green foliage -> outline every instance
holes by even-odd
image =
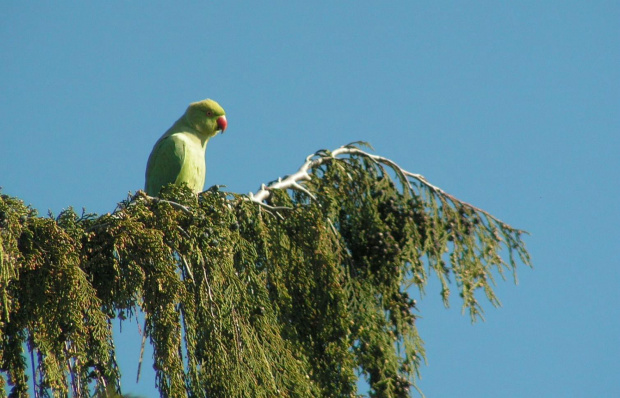
[[[264,205],[235,194],[211,190],[196,197],[188,188],[168,186],[157,199],[140,192],[121,203],[113,213],[100,216],[64,211],[57,217],[41,217],[15,197],[0,196],[0,369],[8,378],[11,397],[25,396],[30,381],[42,396],[89,396],[101,391],[121,390],[110,321],[144,312],[148,339],[153,346],[157,385],[163,397],[334,397],[355,396],[357,375],[362,374],[369,380],[372,397],[409,397],[425,353],[416,328],[415,301],[408,296],[412,286],[422,292],[432,272],[441,279],[446,305],[451,287],[458,288],[464,307],[475,321],[482,310],[475,293],[481,290],[494,306],[500,303],[493,292],[493,272],[515,271],[517,258],[530,263],[519,231],[419,180],[409,179],[392,162],[382,163],[355,152],[337,160],[326,150],[315,155],[323,160],[308,170],[312,177],[301,190],[273,190]],[[34,371],[31,379],[27,373],[29,360]],[[23,357],[24,345],[32,358]]]

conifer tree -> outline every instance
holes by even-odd
[[[105,396],[108,392],[121,393],[120,376],[111,329],[113,319],[145,315],[145,336],[153,348],[157,387],[163,397],[356,397],[356,380],[362,376],[368,381],[371,397],[408,397],[415,393],[415,381],[425,357],[423,344],[416,327],[416,303],[410,295],[422,292],[433,275],[441,280],[441,295],[447,306],[451,290],[456,290],[473,322],[482,317],[481,296],[494,305],[500,304],[493,290],[495,278],[510,273],[516,282],[516,263],[531,264],[520,231],[429,183],[423,176],[408,172],[389,159],[368,153],[361,142],[330,151],[322,150],[310,156],[296,173],[262,187],[256,194],[240,195],[213,188],[197,196],[185,187],[167,186],[157,199],[140,191],[121,202],[111,214],[78,214],[70,208],[55,216],[42,217],[16,197],[0,195],[0,370],[3,396],[23,397],[34,387],[37,396]]]

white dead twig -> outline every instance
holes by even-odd
[[[463,206],[472,210],[483,214],[501,225],[506,225],[501,221],[487,212],[475,206],[460,200],[436,186],[428,182],[423,175],[412,173],[402,168],[392,160],[381,156],[371,154],[358,148],[352,144],[349,144],[336,149],[330,152],[325,150],[321,150],[308,156],[302,165],[295,173],[279,179],[274,183],[267,186],[264,183],[257,192],[248,194],[251,200],[265,206],[264,201],[271,195],[271,191],[275,189],[293,189],[301,191],[305,193],[311,198],[316,200],[313,194],[308,191],[303,185],[304,182],[310,180],[311,176],[309,171],[326,163],[347,155],[358,155],[375,162],[378,164],[387,166],[397,174],[405,190],[411,193],[415,190],[411,184],[411,179],[415,180],[440,197],[449,201],[456,206]]]
[[[293,174],[287,176],[283,179],[279,177],[278,181],[268,186],[263,184],[258,192],[249,194],[251,200],[261,203],[271,195],[270,191],[276,189],[297,189],[309,195],[313,199],[317,199],[308,190],[301,185],[305,181],[309,181],[311,178],[309,171],[344,154],[352,154],[356,152],[364,152],[352,147],[343,146],[329,153],[323,150],[319,151],[314,154],[309,155],[303,165]]]

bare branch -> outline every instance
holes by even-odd
[[[502,226],[506,224],[486,211],[471,204],[458,199],[440,188],[428,182],[423,175],[410,172],[404,169],[390,159],[380,156],[371,154],[354,146],[356,142],[336,149],[330,152],[326,150],[320,150],[308,156],[303,164],[295,173],[288,176],[283,179],[279,178],[277,182],[267,186],[263,184],[260,190],[254,194],[250,193],[250,199],[261,204],[270,196],[271,190],[278,189],[293,189],[300,190],[308,195],[313,199],[317,200],[308,190],[303,187],[303,182],[312,179],[309,171],[324,164],[347,155],[356,155],[361,156],[379,164],[387,166],[394,171],[397,175],[407,193],[413,193],[414,189],[411,183],[411,179],[415,180],[440,197],[448,200],[454,205],[464,206],[476,212],[482,213]],[[528,233],[525,231],[515,230],[520,233]]]
[[[166,203],[170,205],[174,208],[183,212],[189,215],[193,214],[192,213],[189,209],[189,208],[178,203],[156,197],[149,196],[145,194],[144,197],[148,199],[149,200],[160,203]]]

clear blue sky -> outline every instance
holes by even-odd
[[[487,210],[513,225],[532,232],[527,241],[536,268],[520,268],[518,286],[499,280],[500,310],[486,305],[486,323],[470,324],[455,296],[450,310],[443,309],[435,283],[419,305],[423,318],[418,323],[429,356],[419,384],[428,397],[620,397],[620,179],[620,3],[611,1],[443,2],[271,2],[255,3],[232,1],[219,6],[205,2],[111,2],[107,4],[83,2],[2,1],[0,5],[0,183],[4,193],[20,197],[44,213],[72,206],[100,213],[113,210],[116,203],[143,186],[145,164],[153,144],[190,103],[210,96],[224,106],[230,124],[225,135],[214,138],[207,151],[207,186],[220,183],[237,192],[255,191],[260,184],[294,171],[308,153],[358,140],[370,141],[378,152],[463,199]],[[135,385],[138,340],[127,337],[135,325],[125,324],[120,356],[125,390],[154,397],[152,376]]]

